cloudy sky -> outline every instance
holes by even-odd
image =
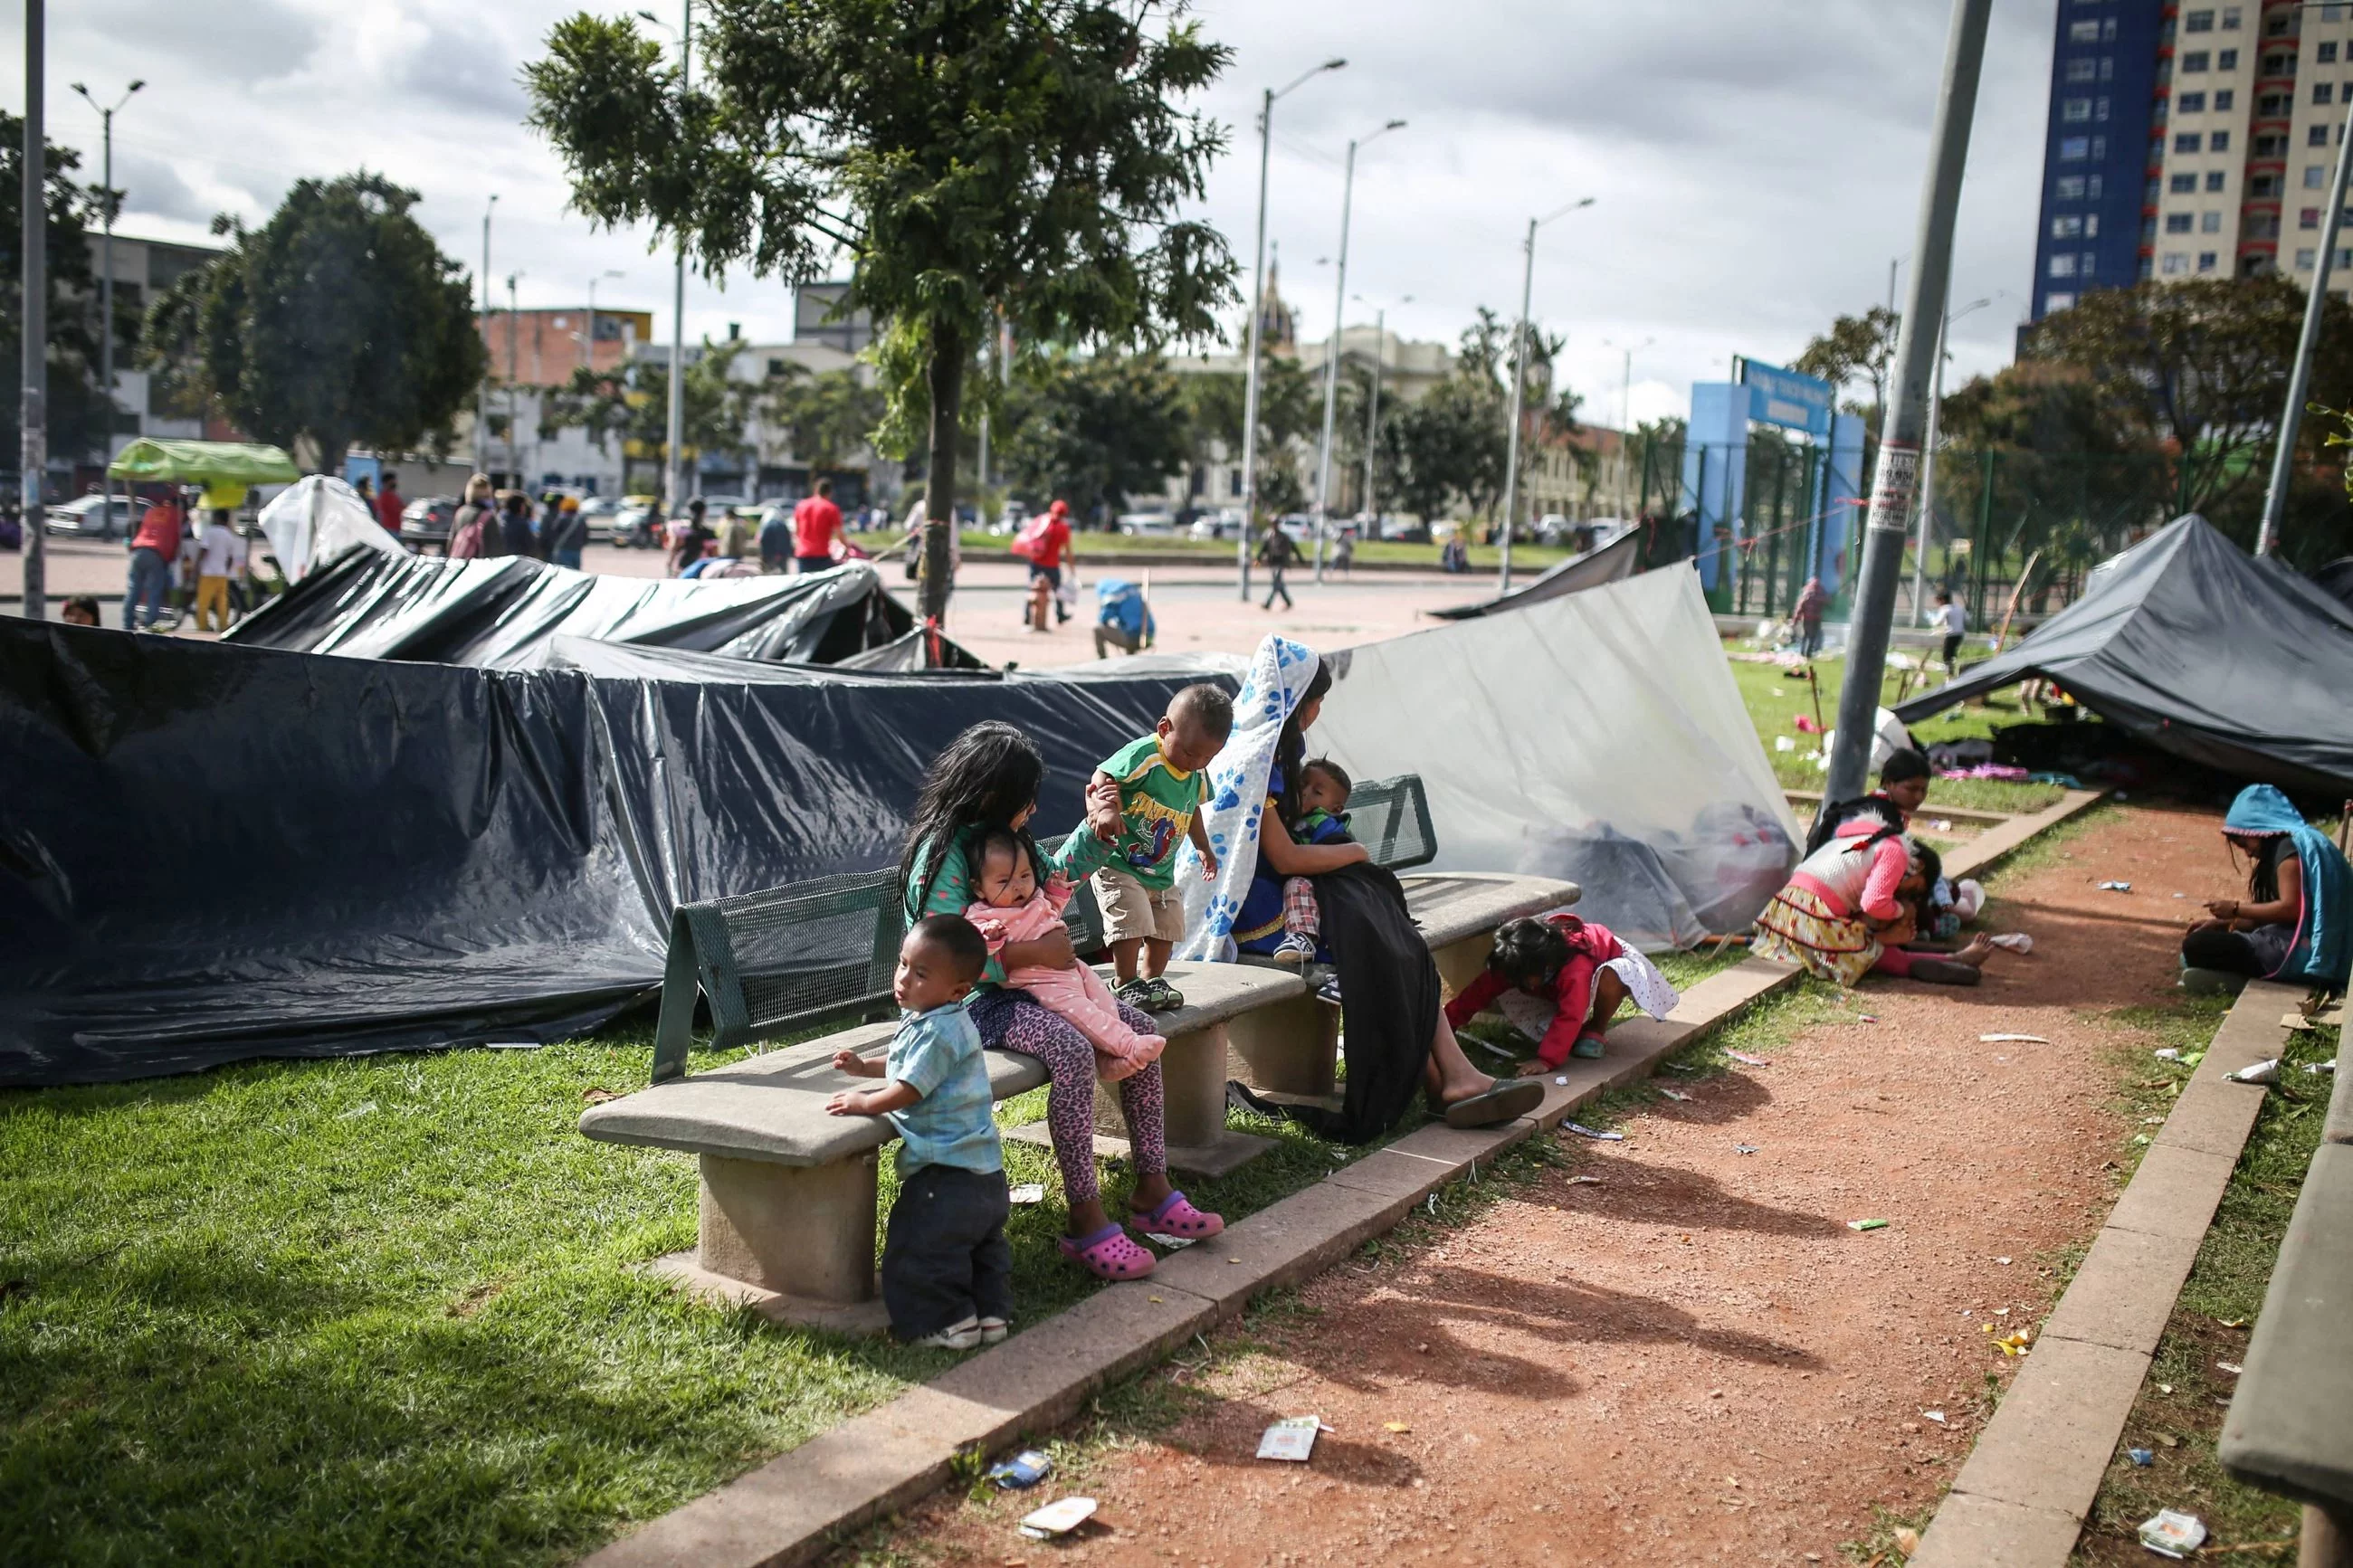
[[[1597,204],[1546,228],[1538,244],[1535,314],[1568,341],[1566,370],[1596,422],[1616,422],[1624,347],[1636,347],[1634,413],[1683,412],[1693,379],[1721,378],[1733,353],[1784,362],[1831,318],[1885,299],[1890,261],[1911,250],[1949,0],[1201,0],[1196,13],[1238,58],[1207,102],[1235,143],[1213,176],[1208,211],[1246,258],[1255,208],[1257,94],[1336,54],[1350,63],[1285,98],[1276,112],[1268,228],[1282,258],[1282,285],[1318,339],[1330,322],[1344,147],[1392,117],[1411,122],[1360,154],[1349,283],[1411,336],[1451,340],[1478,304],[1514,308],[1525,219],[1590,194]],[[99,116],[67,85],[79,79],[109,103],[133,77],[149,83],[116,121],[115,182],[127,191],[123,232],[197,239],[216,211],[260,221],[294,179],[370,167],[421,191],[421,216],[452,255],[477,267],[485,202],[497,195],[491,275],[518,271],[522,304],[578,304],[600,272],[600,303],[654,310],[666,333],[670,279],[642,234],[598,232],[570,213],[558,162],[523,125],[518,70],[575,0],[51,0],[49,136],[99,161]],[[2053,0],[1998,0],[1961,219],[1953,300],[1994,300],[1953,330],[1957,370],[2004,364],[2031,281]],[[786,291],[746,276],[721,288],[689,282],[688,335],[789,336]],[[22,110],[22,77],[11,68],[0,102]],[[22,0],[0,5],[10,38],[21,37]]]

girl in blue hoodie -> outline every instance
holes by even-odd
[[[2233,850],[2246,853],[2252,864],[2246,897],[2207,901],[2208,918],[2193,923],[2181,944],[2184,971],[2204,971],[2211,982],[2229,977],[2269,979],[2345,989],[2353,963],[2353,869],[2333,842],[2306,823],[2283,793],[2267,784],[2243,789],[2227,814],[2222,833]]]

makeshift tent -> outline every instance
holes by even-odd
[[[1468,619],[1525,607],[1631,577],[1638,572],[1641,530],[1629,526],[1607,542],[1557,564],[1512,592],[1475,604],[1429,612],[1436,618],[1453,620]]]
[[[2353,557],[2346,557],[2328,563],[2314,574],[2314,582],[2335,599],[2348,605],[2353,605]]]
[[[1654,571],[1609,586],[1330,656],[1336,680],[1309,742],[1365,778],[1419,772],[1427,788],[1440,856],[1430,868],[1519,872],[1572,879],[1585,890],[1580,910],[1645,949],[1663,949],[1746,926],[1782,883],[1800,836],[1726,665],[1696,574],[1684,567]]]
[[[406,553],[353,488],[337,477],[311,475],[295,482],[261,510],[259,521],[288,583],[301,582],[315,568],[322,566],[352,550],[360,549],[388,556],[402,556]]]
[[[323,568],[230,630],[227,639],[252,647],[520,670],[538,668],[553,637],[570,636],[751,658],[830,662],[889,642],[913,628],[913,616],[884,590],[876,569],[860,561],[813,574],[686,581],[591,574],[521,557],[458,561],[353,552]]]
[[[953,735],[982,718],[1015,722],[1046,752],[1040,831],[1074,826],[1095,763],[1151,726],[1191,674],[1088,668],[1075,677],[849,674],[566,639],[567,649],[720,668],[712,679],[624,679],[322,657],[0,619],[0,1087],[124,1079],[239,1060],[555,1038],[597,1025],[660,982],[670,915],[677,903],[893,865],[925,764]]]
[[[2083,597],[2043,623],[2017,647],[1969,669],[1961,679],[1897,707],[1895,713],[1908,725],[1972,697],[2037,676],[2052,679],[2083,706],[2149,744],[2244,779],[2295,789],[2338,791],[2353,786],[2353,609],[2276,563],[2257,562],[2193,513],[2178,520],[2093,572]]]
[[[301,473],[283,448],[269,445],[142,437],[128,444],[108,467],[108,476],[138,484],[200,484],[206,487],[206,506],[234,507],[242,504],[247,489],[294,481]]]

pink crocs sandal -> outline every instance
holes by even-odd
[[[1181,1191],[1174,1191],[1149,1213],[1135,1212],[1132,1221],[1144,1230],[1183,1238],[1196,1239],[1217,1236],[1224,1229],[1221,1216],[1197,1209]]]
[[[1112,1224],[1086,1237],[1059,1237],[1057,1245],[1064,1256],[1078,1262],[1100,1279],[1114,1282],[1140,1279],[1151,1273],[1157,1263],[1153,1254],[1128,1237],[1119,1225]]]

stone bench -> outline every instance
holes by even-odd
[[[692,1076],[675,1077],[584,1111],[579,1129],[593,1140],[691,1152],[702,1163],[697,1249],[659,1259],[655,1268],[705,1291],[752,1303],[770,1316],[852,1331],[879,1327],[883,1316],[875,1296],[879,1151],[896,1137],[887,1119],[830,1116],[824,1108],[833,1092],[874,1084],[837,1071],[830,1058],[845,1047],[879,1059],[897,1025],[873,1022]],[[1178,1152],[1240,1163],[1267,1142],[1225,1131],[1228,1028],[1238,1018],[1305,995],[1304,983],[1294,973],[1227,964],[1175,964],[1168,973],[1188,1000],[1186,1008],[1160,1016],[1169,1045],[1163,1058],[1172,1163],[1189,1170]],[[993,1096],[1000,1100],[1048,1082],[1038,1062],[1009,1051],[986,1052]]]
[[[2280,1249],[2218,1446],[2219,1458],[2237,1479],[2306,1504],[2301,1562],[2310,1568],[2353,1568],[2353,1144],[2323,1141],[2312,1162]]]

